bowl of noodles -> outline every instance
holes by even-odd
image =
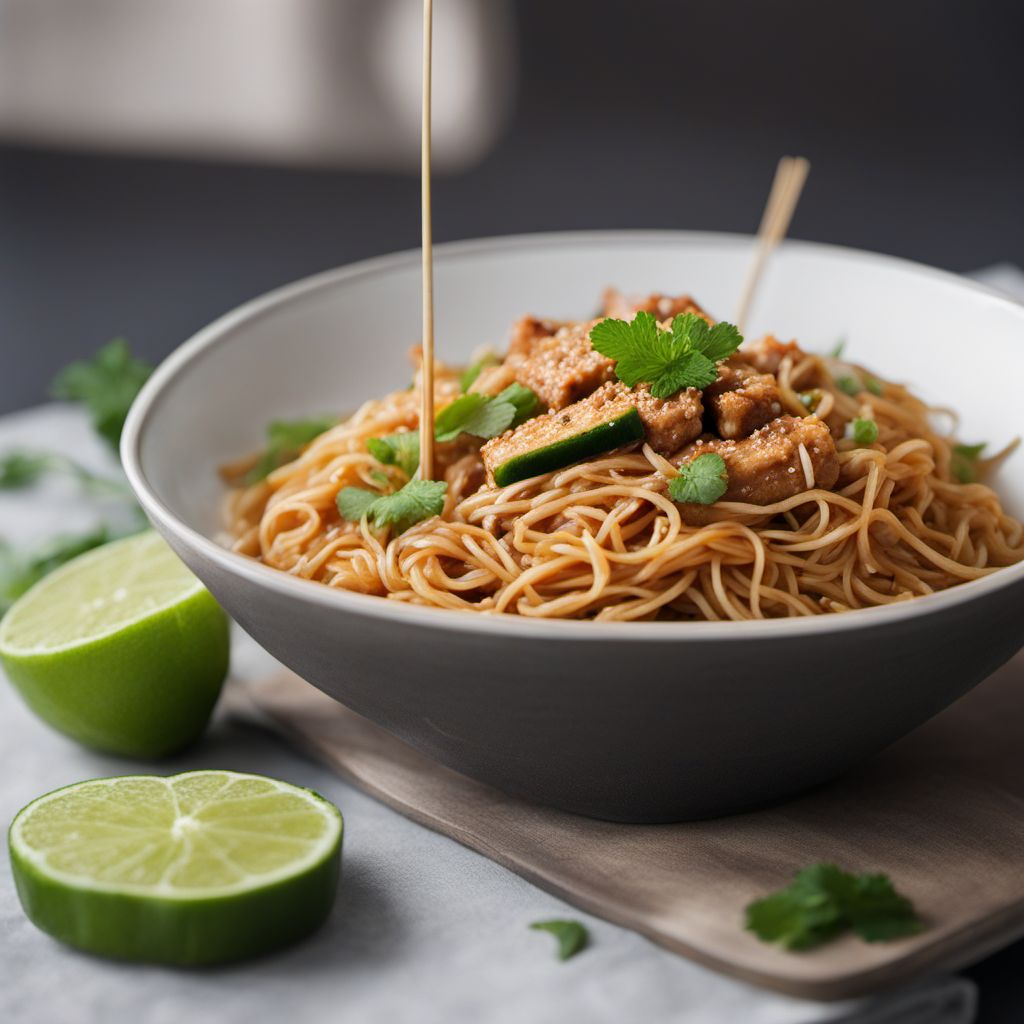
[[[937,713],[1014,655],[1024,640],[1024,453],[1015,453],[1024,365],[1024,307],[957,277],[904,261],[835,247],[789,241],[775,257],[744,335],[726,320],[753,244],[747,237],[681,232],[609,232],[526,236],[443,245],[436,251],[436,447],[433,480],[419,478],[419,253],[366,261],[285,287],[229,313],[182,346],[157,370],[131,410],[121,448],[128,478],[153,523],[247,633],[312,684],[453,769],[530,800],[613,821],[661,822],[721,815],[783,798],[838,776]]]

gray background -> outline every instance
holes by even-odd
[[[435,229],[437,240],[520,231],[610,227],[676,227],[754,231],[776,160],[784,151],[805,153],[815,165],[792,231],[796,236],[879,250],[965,271],[1006,259],[1024,265],[1024,5],[1012,0],[862,0],[854,5],[792,0],[519,0],[520,90],[510,132],[480,167],[436,182]],[[33,404],[58,366],[120,333],[155,360],[220,312],[275,285],[347,261],[418,244],[418,192],[415,177],[60,154],[0,147],[0,346],[15,358],[0,375],[0,411]]]
[[[631,0],[624,2],[518,0],[522,82],[510,133],[480,167],[436,182],[435,229],[437,240],[499,233],[585,227],[678,227],[753,231],[776,160],[784,151],[805,153],[815,166],[792,232],[797,236],[880,250],[963,271],[1005,260],[1024,266],[1024,5],[1012,0],[869,0],[843,5],[812,0]],[[57,368],[120,333],[155,361],[212,317],[271,286],[346,261],[418,244],[418,184],[414,177],[94,156],[0,146],[0,345],[6,358],[0,374],[0,412],[36,404]],[[1024,1019],[1024,945],[1018,945],[969,972],[982,986],[982,1022]]]

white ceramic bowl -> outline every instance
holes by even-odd
[[[269,419],[344,410],[407,383],[407,349],[419,336],[419,254],[412,251],[348,266],[277,290],[226,315],[182,346],[157,370],[132,408],[122,441],[122,460],[134,490],[155,525],[240,624],[277,657],[318,687],[459,771],[525,796],[587,814],[623,820],[661,821],[722,813],[784,796],[832,777],[920,724],[990,673],[1024,644],[1024,563],[930,597],[891,607],[809,619],[744,623],[634,623],[548,622],[419,608],[328,588],[289,576],[224,550],[215,541],[222,493],[216,467],[260,447]],[[850,357],[962,414],[962,437],[1001,444],[1022,430],[1019,382],[1024,379],[1024,308],[954,275],[896,259],[828,246],[789,242],[773,257],[747,334],[773,333],[824,350],[844,338]],[[526,236],[441,245],[436,252],[437,341],[440,358],[459,362],[482,342],[501,344],[511,323],[524,312],[574,319],[592,313],[606,283],[631,291],[690,292],[716,315],[729,317],[750,256],[751,238],[681,232],[605,232]],[[1024,456],[1018,454],[993,481],[1011,511],[1024,511]]]

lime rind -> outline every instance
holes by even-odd
[[[328,858],[343,838],[343,820],[335,807],[315,793],[264,777],[227,771],[197,771],[166,777],[153,775],[90,780],[59,789],[36,799],[17,814],[8,832],[12,855],[50,880],[74,888],[119,895],[134,894],[145,898],[189,902],[224,899],[298,877]],[[293,852],[306,848],[299,856],[281,857],[282,865],[272,870],[256,871],[232,865],[238,881],[219,885],[174,885],[171,881],[195,852],[196,845],[211,842],[219,848],[218,836],[241,832],[240,839],[250,846],[285,844]],[[120,848],[153,846],[162,842],[174,846],[179,856],[165,866],[159,883],[137,882],[128,877],[102,879],[81,871],[71,871],[51,863],[54,848],[64,855],[87,854],[90,847],[101,846],[106,859]],[[39,849],[25,836],[34,816],[45,814],[47,806],[67,800],[75,794],[86,795],[86,803],[112,802],[112,818],[91,823],[121,836],[108,841],[78,820],[76,838],[55,847]],[[284,812],[324,826],[317,836],[272,835],[252,825],[262,818],[280,828],[282,815],[253,814],[253,802],[284,795],[293,808]],[[118,819],[132,814],[131,805],[100,793],[106,788],[114,791],[127,785],[150,786],[149,801],[158,795],[167,797],[164,815],[131,826]],[[223,782],[204,802],[183,808],[174,786],[213,776]],[[234,803],[242,821],[229,825],[209,821],[208,810]],[[225,792],[241,782],[266,786],[259,794],[223,799]],[[189,821],[196,823],[174,837],[174,829]],[[294,830],[298,822],[293,820],[285,826]],[[213,856],[229,856],[221,848]]]

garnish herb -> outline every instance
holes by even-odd
[[[6,454],[0,461],[0,490],[14,490],[28,487],[54,468],[55,456],[45,453],[13,451]]]
[[[36,483],[44,476],[51,473],[64,473],[74,478],[87,490],[112,493],[123,496],[130,494],[125,484],[98,476],[67,457],[54,453],[47,452],[11,451],[0,458],[0,490],[14,490],[26,488]]]
[[[495,437],[507,430],[515,417],[515,409],[511,404],[494,402],[486,395],[479,393],[467,393],[458,398],[438,413],[435,419],[435,437],[438,442],[454,441],[460,434],[466,433],[483,438]]]
[[[838,359],[842,357],[846,346],[846,338],[840,338],[829,353],[831,358]]]
[[[371,455],[384,465],[396,465],[410,478],[416,473],[419,463],[420,449],[418,432],[408,431],[393,434],[378,438],[370,438],[367,442],[367,447]]]
[[[540,408],[540,401],[537,395],[530,389],[514,381],[495,397],[494,401],[511,404],[516,409],[516,414],[512,424],[513,427],[517,426],[536,415]]]
[[[674,501],[707,505],[713,504],[726,492],[728,483],[727,468],[724,459],[716,453],[706,453],[679,467],[679,474],[669,482],[669,493]]]
[[[51,386],[53,397],[80,402],[89,410],[94,428],[116,450],[128,411],[135,397],[152,372],[152,367],[146,363],[136,359],[123,339],[115,339],[101,348],[91,360],[71,363],[56,377]]]
[[[398,535],[419,522],[442,514],[447,483],[414,479],[394,494],[384,495],[359,487],[344,487],[337,495],[337,505],[339,512],[344,519],[354,522],[360,522],[364,517],[378,529],[392,526]]]
[[[470,365],[462,374],[459,382],[460,390],[464,393],[468,392],[471,387],[485,368],[496,365],[500,362],[498,356],[492,352],[488,352],[475,362]]]
[[[879,380],[868,375],[864,380],[864,386],[870,393],[876,396],[881,396],[883,393],[883,385]]]
[[[680,314],[673,319],[670,331],[662,330],[652,314],[640,310],[630,323],[610,318],[595,325],[590,336],[594,349],[617,362],[615,370],[618,378],[631,387],[648,382],[653,397],[668,398],[684,388],[706,388],[717,378],[717,363],[734,353],[743,340],[736,327],[723,321],[713,326],[696,313]]]
[[[873,444],[877,441],[879,432],[877,424],[873,419],[865,418],[855,418],[850,425],[850,435],[858,446],[868,446]]]
[[[91,360],[71,363],[56,377],[51,388],[54,397],[81,402],[90,414],[94,429],[116,450],[128,408],[153,368],[133,357],[126,343],[119,338],[102,347]],[[134,522],[124,529],[101,524],[82,534],[54,536],[29,553],[21,554],[0,537],[0,617],[24,593],[49,573],[81,554],[144,528],[148,524],[142,510],[131,499],[129,507],[134,514]],[[12,490],[30,487],[50,472],[64,473],[74,478],[86,489],[130,499],[130,492],[121,482],[96,475],[73,460],[59,453],[14,451],[0,458],[0,489]]]
[[[495,437],[533,416],[539,408],[539,400],[533,391],[514,382],[497,395],[491,396],[479,393],[468,393],[461,396],[438,413],[435,419],[435,437],[438,442],[454,441],[463,432],[482,438]]]
[[[536,922],[530,925],[530,929],[544,931],[553,935],[558,943],[558,958],[561,962],[567,960],[585,948],[588,941],[588,932],[583,924],[574,920],[555,919]]]
[[[336,418],[316,417],[314,418],[290,421],[280,420],[272,421],[267,428],[267,447],[246,475],[246,483],[251,484],[260,482],[274,470],[299,456],[303,448],[318,436],[336,424]]]
[[[777,942],[790,951],[806,950],[831,940],[850,928],[866,942],[886,941],[913,934],[921,930],[922,924],[909,900],[896,892],[890,879],[884,874],[851,874],[832,864],[821,863],[799,871],[789,885],[746,907],[746,927],[764,942]]]
[[[978,460],[987,446],[985,441],[974,445],[957,444],[953,446],[950,465],[950,471],[954,478],[964,484],[976,482],[978,478]]]

